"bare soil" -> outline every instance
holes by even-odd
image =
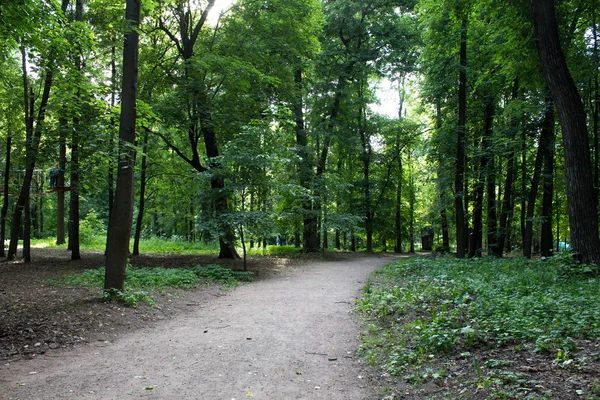
[[[376,385],[370,384],[369,370],[355,356],[359,327],[352,313],[353,304],[371,271],[390,261],[393,257],[338,254],[317,255],[315,259],[253,258],[249,260],[249,269],[257,273],[257,281],[232,289],[223,289],[217,286],[201,287],[191,291],[175,290],[164,293],[153,293],[157,303],[156,309],[141,303],[136,309],[102,301],[100,290],[55,288],[48,281],[65,274],[103,266],[103,254],[85,252],[81,261],[69,261],[67,251],[42,249],[34,252],[32,263],[6,262],[0,264],[0,398],[5,399],[112,399],[147,397],[158,399],[235,399],[250,398],[275,399],[373,399],[378,397]],[[181,255],[142,255],[131,260],[135,266],[179,267],[217,263],[216,257]],[[241,269],[241,261],[225,263],[219,260],[220,265]]]

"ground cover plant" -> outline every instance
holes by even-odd
[[[574,263],[568,255],[562,255],[545,259],[529,260],[522,258],[503,259],[487,258],[469,260],[450,257],[423,257],[401,260],[388,265],[372,275],[357,306],[366,319],[360,352],[369,363],[382,369],[383,377],[389,379],[389,395],[404,398],[539,398],[575,398],[598,399],[600,395],[600,282],[595,268]]]
[[[237,271],[217,265],[196,265],[190,268],[139,267],[135,268],[128,264],[125,281],[125,292],[109,293],[105,292],[103,297],[107,300],[115,299],[121,301],[130,306],[136,306],[139,301],[143,301],[151,305],[155,305],[154,298],[145,291],[150,290],[163,292],[167,289],[192,289],[202,284],[212,284],[217,283],[227,287],[235,287],[241,282],[248,282],[252,281],[254,273],[250,271]],[[105,267],[87,270],[82,273],[76,273],[65,275],[49,281],[54,287],[73,287],[82,286],[88,288],[102,288],[104,283]]]

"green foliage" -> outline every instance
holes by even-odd
[[[202,284],[220,284],[226,287],[235,287],[241,282],[251,282],[254,276],[252,272],[235,271],[216,265],[209,265],[205,266],[197,265],[190,269],[182,268],[134,268],[128,265],[125,282],[126,292],[104,292],[103,299],[118,300],[132,306],[136,305],[139,300],[154,306],[154,299],[146,292],[133,290],[145,290],[162,291],[169,288],[192,289]],[[83,274],[69,274],[50,282],[57,287],[77,287],[98,288],[103,286],[105,273],[104,268],[86,270]]]
[[[301,248],[296,248],[295,246],[291,246],[268,246],[265,248],[257,248],[249,250],[248,253],[250,255],[258,255],[275,256],[284,255],[297,254],[301,252]]]
[[[157,306],[156,305],[154,298],[146,293],[148,292],[126,290],[125,292],[117,291],[112,291],[104,290],[102,298],[105,301],[114,301],[122,303],[127,305],[131,307],[137,307],[137,305],[140,301],[148,304],[153,307]]]
[[[93,209],[88,212],[86,217],[80,221],[80,240],[81,244],[86,245],[91,245],[94,241],[95,237],[105,233],[104,225],[97,215]]]
[[[558,358],[564,359],[566,353],[577,351],[572,338],[596,338],[600,336],[600,287],[596,279],[581,273],[565,274],[565,269],[570,270],[563,255],[544,260],[510,259],[491,259],[461,260],[448,257],[436,258],[416,258],[395,262],[374,273],[365,289],[365,294],[357,303],[358,309],[372,321],[360,351],[372,362],[382,364],[389,373],[397,375],[426,363],[431,359],[461,349],[512,344],[530,346],[540,352],[559,354]]]

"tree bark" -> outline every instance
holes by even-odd
[[[500,224],[498,236],[497,254],[498,258],[502,256],[506,246],[510,244],[510,226],[513,213],[513,184],[516,165],[515,160],[515,152],[511,149],[507,157],[507,167],[504,188],[504,194],[502,202],[502,209],[500,215]],[[513,85],[512,98],[513,101],[519,98],[519,80],[516,78]],[[516,119],[511,120],[510,137],[512,140],[516,136],[517,124]]]
[[[481,146],[482,149],[480,158],[479,173],[479,177],[476,184],[474,202],[473,201],[472,229],[470,233],[469,250],[468,256],[471,258],[476,257],[481,257],[483,234],[483,222],[482,218],[483,214],[483,203],[485,184],[485,168],[487,164],[486,153],[485,155],[483,140]]]
[[[138,211],[135,233],[133,251],[132,255],[140,255],[139,247],[144,214],[145,208],[145,197],[146,187],[147,163],[147,159],[148,143],[149,135],[146,130],[144,134],[143,145],[143,149],[141,170],[140,183],[140,189]]]
[[[139,35],[137,29],[139,25],[141,0],[127,0],[126,7],[126,21],[128,21],[129,28],[125,35],[123,49],[123,67],[120,124],[119,133],[120,153],[117,175],[117,187],[111,220],[107,237],[106,266],[104,289],[110,291],[123,291],[129,247],[133,216],[134,180],[134,147],[136,132],[136,102],[138,82],[138,57]]]
[[[565,172],[571,244],[573,249],[578,253],[581,261],[585,263],[600,265],[600,240],[598,236],[598,221],[594,198],[592,170],[585,111],[579,93],[570,73],[560,46],[560,41],[553,0],[532,0],[534,27],[544,76],[557,108],[562,131],[565,160]]]
[[[80,249],[80,187],[79,170],[80,138],[79,133],[82,128],[81,123],[81,111],[77,111],[73,119],[73,127],[71,139],[71,180],[69,230],[69,244],[68,246],[71,251],[71,260],[81,260]],[[83,72],[81,48],[79,48],[79,53],[75,58],[75,67],[79,76],[79,83],[77,89],[76,98],[80,105],[82,105],[82,95],[81,84]],[[75,20],[79,22],[83,20],[83,0],[76,0],[76,5]]]
[[[12,130],[10,120],[7,112],[7,138],[6,147],[5,166],[3,186],[3,203],[0,220],[0,257],[6,257],[6,252],[4,246],[6,235],[6,221],[9,205],[9,184],[11,161],[12,137]]]
[[[555,143],[554,129],[552,129],[552,134],[546,144],[547,146],[544,152],[543,177],[543,186],[541,235],[541,255],[547,257],[552,255],[553,251],[552,212],[552,207],[554,187],[554,153]],[[547,106],[547,112],[551,112],[552,116],[547,117],[554,122],[554,104],[550,96],[548,99],[550,102]]]
[[[497,229],[498,231],[497,220],[496,191],[496,177],[495,156],[492,148],[493,130],[493,124],[495,108],[495,98],[490,98],[486,103],[486,119],[483,143],[484,145],[484,150],[487,154],[486,175],[487,221],[487,229],[488,255],[497,255],[499,251],[497,240]]]
[[[11,235],[7,258],[12,259],[16,258],[19,236],[24,209],[29,206],[30,190],[42,133],[42,127],[46,114],[46,108],[48,103],[53,80],[53,61],[51,56],[47,63],[46,72],[43,89],[37,116],[34,128],[34,106],[33,108],[34,97],[28,83],[26,50],[22,46],[22,58],[24,90],[24,94],[26,137],[26,168],[24,180],[21,189],[13,214],[11,225]],[[64,0],[63,3],[63,12],[65,11],[69,1]],[[24,242],[24,252],[30,251],[25,248],[27,242]]]
[[[57,197],[57,245],[65,244],[65,224],[64,220],[65,216],[65,177],[64,173],[66,166],[66,136],[65,138],[66,121],[61,121],[62,118],[59,118],[59,124],[61,129],[59,141],[59,170],[56,183],[57,188],[58,186]]]
[[[456,239],[457,247],[456,256],[460,258],[465,258],[468,242],[467,237],[468,233],[466,228],[465,217],[465,210],[463,206],[465,194],[464,187],[465,161],[465,147],[466,103],[467,103],[466,92],[467,44],[467,17],[463,15],[460,37],[460,65],[459,78],[458,101],[458,122],[457,133],[455,183],[455,198],[456,232]]]
[[[311,160],[307,146],[307,136],[304,123],[303,102],[303,76],[302,69],[298,68],[295,72],[294,77],[295,91],[295,100],[293,106],[295,122],[296,138],[296,142],[298,158],[297,170],[300,185],[310,194],[313,190],[311,186],[311,177],[312,173]],[[316,220],[313,215],[312,205],[312,201],[309,195],[305,195],[302,200],[303,218],[303,247],[305,252],[316,251],[318,247]]]
[[[398,156],[398,173],[397,175],[398,179],[396,188],[395,211],[395,247],[394,249],[395,253],[402,253],[402,227],[401,210],[402,188],[402,175],[403,173],[402,156],[400,153]]]
[[[534,166],[533,176],[531,182],[529,195],[527,204],[525,230],[523,237],[523,255],[530,259],[532,255],[533,231],[533,220],[539,184],[542,177],[542,168],[546,152],[554,135],[553,129],[554,127],[554,119],[553,104],[551,100],[547,99],[546,109],[539,139],[539,143]]]

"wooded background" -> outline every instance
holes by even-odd
[[[142,0],[140,27],[125,19],[124,0],[13,0],[0,4],[0,139],[5,149],[1,240],[12,237],[7,255],[1,245],[1,256],[15,257],[18,237],[24,239],[24,258],[29,260],[29,238],[55,236],[59,245],[68,239],[73,260],[79,258],[80,241],[106,233],[113,208],[118,161],[131,154],[135,170],[133,253],[139,253],[139,238],[154,237],[219,243],[221,257],[236,257],[240,239],[251,247],[275,244],[275,238],[313,252],[325,248],[409,251],[421,248],[421,235],[431,238],[433,250],[456,251],[459,256],[502,255],[513,250],[548,255],[570,241],[586,262],[598,262],[599,101],[598,0],[551,1],[431,0],[407,1],[361,0],[239,0],[219,13],[213,11],[214,0]],[[132,145],[119,140],[123,66],[123,35],[139,33],[136,137]],[[397,103],[376,106],[386,85],[397,91]],[[49,170],[60,168],[56,188],[49,188]]]

